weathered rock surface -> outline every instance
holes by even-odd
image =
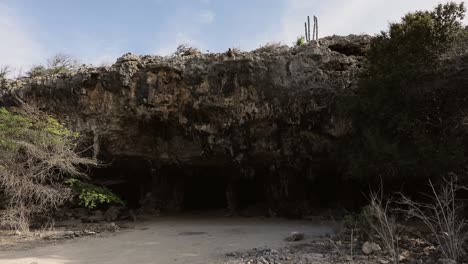
[[[174,166],[180,168],[207,167],[231,167],[240,174],[268,173],[281,179],[282,175],[313,178],[322,173],[337,138],[348,132],[349,125],[346,121],[338,119],[334,113],[333,106],[336,97],[354,88],[356,76],[362,63],[364,49],[371,39],[367,36],[351,36],[347,37],[331,37],[320,40],[320,45],[314,42],[295,48],[279,47],[263,48],[250,52],[232,52],[228,54],[200,54],[180,57],[140,56],[128,54],[121,57],[111,67],[83,68],[74,73],[40,78],[25,78],[4,83],[1,103],[6,104],[11,103],[14,96],[47,112],[58,116],[75,130],[88,137],[89,143],[94,145],[94,153],[107,160],[114,160],[120,157],[136,157],[150,161],[156,166]],[[275,196],[288,196],[287,187]]]

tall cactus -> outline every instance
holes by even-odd
[[[313,33],[312,40],[315,40],[315,34],[316,36],[315,29],[316,31],[315,22],[315,17],[314,15],[313,28]]]
[[[315,40],[319,41],[318,40],[318,19],[315,15],[314,18],[314,25],[315,29],[314,27],[315,37],[314,35]]]
[[[314,14],[313,19],[313,34],[311,39],[310,24],[310,16],[307,16],[307,20],[304,24],[305,32],[305,40],[306,42],[310,42],[312,40],[318,40],[318,20],[316,16]]]

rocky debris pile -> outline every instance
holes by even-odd
[[[263,248],[256,248],[252,250],[244,252],[234,252],[226,255],[227,259],[224,263],[229,264],[330,264],[334,263],[385,264],[389,264],[394,263],[390,256],[389,252],[384,249],[376,242],[367,241],[361,244],[357,240],[351,245],[350,241],[325,239],[323,240],[302,242],[279,249]],[[445,259],[436,252],[436,248],[421,239],[405,236],[400,238],[399,263],[418,264],[424,263],[431,264],[451,264],[456,262]]]
[[[55,219],[60,220],[79,220],[83,223],[99,223],[104,222],[127,221],[135,221],[135,216],[133,212],[129,209],[125,207],[121,206],[111,206],[103,211],[99,210],[92,210],[84,208],[62,208],[56,212]]]
[[[269,248],[255,248],[251,250],[246,252],[238,252],[228,253],[226,256],[231,259],[226,263],[233,264],[273,264],[286,263],[293,261],[293,256],[287,250],[283,249],[277,250]]]
[[[86,224],[82,223],[78,220],[69,220],[62,222],[58,222],[52,230],[33,230],[29,233],[21,233],[5,230],[0,230],[0,246],[3,250],[14,249],[16,250],[21,249],[27,249],[33,247],[50,244],[51,242],[55,242],[83,237],[89,237],[105,235],[109,233],[113,233],[118,232],[124,229],[130,228],[130,226],[124,224],[108,223],[88,223]]]

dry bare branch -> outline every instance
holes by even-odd
[[[76,135],[64,127],[54,119],[29,107],[12,110],[0,109],[0,190],[5,196],[7,200],[6,210],[0,212],[0,225],[5,227],[28,232],[31,218],[35,216],[46,216],[73,197],[70,188],[63,183],[64,177],[68,176],[83,177],[83,167],[96,165],[96,161],[92,159],[81,157],[74,151],[76,144]]]
[[[384,202],[382,198],[377,193],[373,192],[370,195],[370,202],[369,206],[371,214],[376,220],[370,222],[371,227],[375,233],[379,236],[383,245],[385,249],[387,249],[392,259],[393,263],[398,264],[399,262],[399,253],[398,234],[400,229],[398,224],[394,216],[390,212],[389,206],[389,202]]]
[[[444,183],[438,191],[430,180],[429,185],[432,193],[426,196],[431,200],[427,203],[415,202],[403,194],[400,203],[405,209],[401,210],[411,218],[419,219],[428,228],[435,239],[435,243],[445,258],[457,261],[466,253],[463,248],[463,244],[467,239],[468,234],[466,230],[467,224],[466,220],[460,215],[464,204],[456,199],[456,194],[461,190],[466,188],[459,185],[456,175],[451,175],[450,179],[444,179]]]

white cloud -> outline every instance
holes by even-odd
[[[189,24],[181,24],[177,22],[180,21],[187,15],[183,12],[179,13],[174,13],[166,28],[158,32],[157,36],[159,40],[158,45],[155,50],[155,53],[159,55],[169,55],[175,52],[177,47],[182,44],[185,44],[196,48],[203,49],[204,45],[202,32],[204,27],[211,23],[215,20],[215,13],[209,10],[202,10],[195,14],[195,19]]]
[[[174,34],[166,36],[164,43],[160,43],[159,47],[155,50],[156,55],[166,56],[171,54],[175,52],[178,46],[183,44],[192,47],[200,48],[202,46],[202,42],[193,37],[191,32],[179,32]]]
[[[440,2],[439,0],[394,0],[390,1],[386,0],[331,0],[327,1],[311,0],[287,0],[287,7],[282,18],[282,27],[278,38],[289,43],[293,42],[299,35],[304,35],[304,23],[308,15],[312,16],[317,14],[319,26],[319,37],[321,37],[335,34],[339,35],[358,34],[363,33],[374,34],[386,29],[389,21],[397,21],[406,13],[416,10],[430,10]],[[463,2],[458,0],[454,2]]]
[[[39,42],[34,39],[32,34],[33,30],[27,28],[21,23],[22,19],[14,10],[0,3],[0,34],[1,38],[0,45],[0,65],[10,65],[14,67],[18,70],[22,69],[24,71],[28,69],[33,64],[37,64],[44,60],[46,56],[46,52]]]
[[[208,10],[203,10],[199,12],[197,17],[199,22],[208,24],[213,22],[215,18],[215,14],[212,11]]]

